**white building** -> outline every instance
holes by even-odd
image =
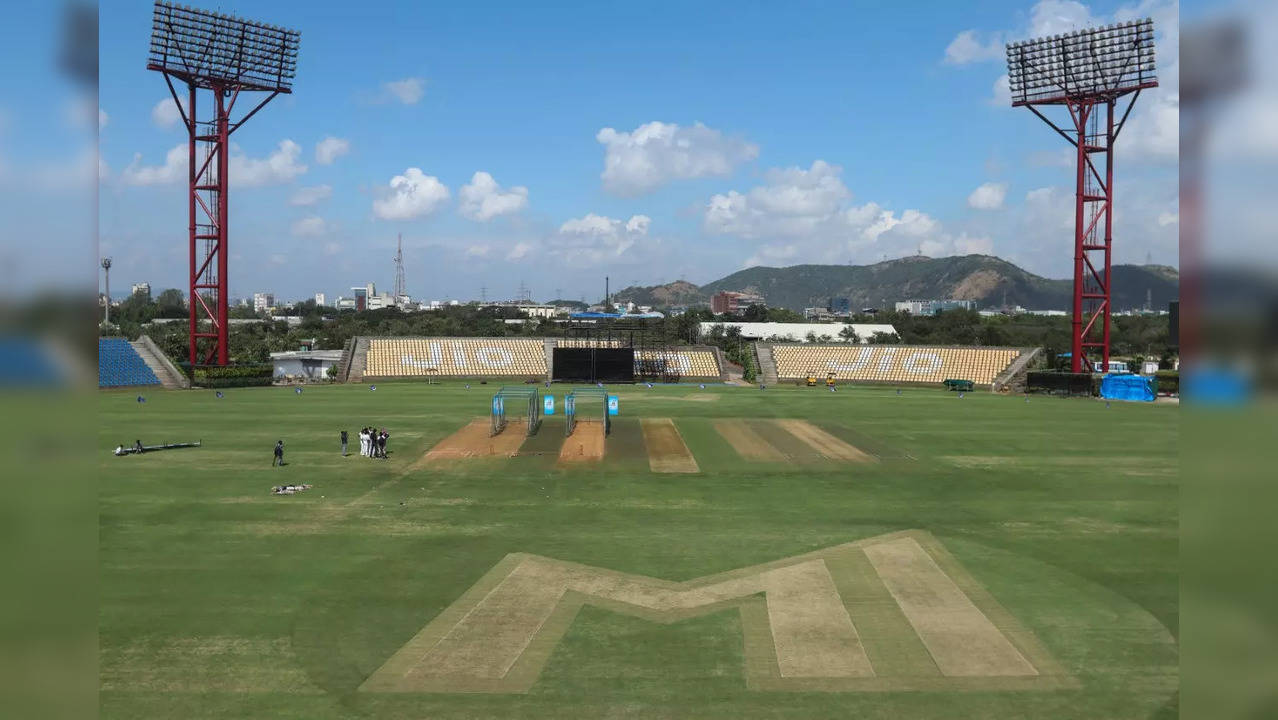
[[[148,303],[151,299],[151,287],[148,282],[140,282],[132,284],[131,294],[134,296],[143,295],[145,299]]]
[[[933,316],[941,312],[958,309],[967,310],[975,309],[975,302],[971,300],[959,300],[955,299],[943,300],[916,300],[897,301],[894,308],[898,312],[907,312],[915,316]]]
[[[329,368],[339,365],[343,354],[343,350],[314,350],[304,351],[272,352],[270,356],[274,369],[273,375],[276,380],[318,381],[328,379]]]
[[[726,327],[739,327],[743,338],[749,340],[764,340],[775,337],[798,342],[807,342],[809,333],[815,336],[819,342],[843,342],[840,333],[846,328],[852,328],[861,343],[866,343],[877,333],[897,334],[895,328],[890,324],[852,323],[853,324],[832,323],[728,322],[724,323],[702,322],[699,329],[702,336],[707,336],[717,324]],[[827,336],[830,340],[821,340],[822,336]]]
[[[326,306],[326,297],[325,293],[320,292],[314,294],[314,300],[317,306]]]
[[[261,312],[269,309],[275,306],[275,296],[271,293],[254,293],[253,298],[253,307],[255,312]]]

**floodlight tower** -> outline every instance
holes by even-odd
[[[1157,87],[1152,22],[1149,18],[1008,44],[1006,49],[1012,105],[1027,107],[1076,149],[1076,181],[1071,358],[1072,372],[1108,371],[1110,342],[1112,229],[1113,197],[1113,146],[1142,90]],[[1071,122],[1064,129],[1039,109],[1049,106],[1065,106]],[[1122,96],[1132,96],[1116,123],[1115,110]]]
[[[300,35],[296,31],[158,0],[155,4],[147,68],[162,73],[189,135],[189,335],[191,364],[228,364],[228,176],[230,135],[277,95],[292,93]],[[231,121],[231,113],[242,92],[270,93],[239,120]],[[197,98],[200,89],[212,92],[212,110],[209,119],[199,120]],[[185,103],[179,96],[173,81],[186,85]],[[201,356],[200,339],[208,347]]]

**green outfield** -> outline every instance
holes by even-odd
[[[585,415],[573,444],[566,443],[561,415],[548,416],[532,438],[490,440],[470,423],[486,416],[495,385],[389,383],[379,386],[238,389],[206,391],[102,393],[99,400],[101,717],[111,718],[884,718],[1174,718],[1178,707],[1178,407],[894,388],[617,387],[621,409],[600,457],[594,457]],[[370,424],[390,430],[389,460],[358,458],[357,432]],[[140,439],[145,445],[201,440],[203,446],[114,458],[111,449]],[[312,489],[290,496],[270,495],[271,486],[305,483]],[[271,449],[284,439],[286,466],[273,469]],[[338,436],[350,432],[351,457],[340,457]]]

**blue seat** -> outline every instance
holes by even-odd
[[[54,386],[62,384],[64,379],[61,372],[44,347],[34,339],[18,336],[0,336],[0,386]]]
[[[99,387],[115,387],[160,385],[159,379],[127,340],[120,338],[99,338]]]

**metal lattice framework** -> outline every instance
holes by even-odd
[[[564,338],[577,347],[632,347],[635,354],[635,382],[649,382],[678,383],[681,377],[678,366],[668,360],[676,355],[676,347],[670,344],[663,333],[660,320],[646,319],[595,319],[582,321],[570,321],[564,328]]]
[[[600,387],[578,387],[566,394],[564,405],[565,429],[565,436],[571,436],[577,427],[578,404],[585,408],[597,405],[601,411],[601,417],[605,430],[605,436],[611,433],[611,419],[608,409],[608,398],[607,391]]]
[[[1142,89],[1157,87],[1152,19],[1145,19],[1008,44],[1006,49],[1012,106],[1027,107],[1076,149],[1076,186],[1071,359],[1073,372],[1108,371],[1110,339],[1114,145]],[[1064,128],[1039,109],[1060,105],[1068,110],[1070,123]],[[1126,95],[1132,96],[1116,122],[1116,104]]]
[[[161,1],[155,3],[147,69],[162,73],[189,135],[189,338],[191,363],[226,365],[229,361],[228,340],[228,195],[229,137],[274,97],[292,92],[300,36],[297,31]],[[231,121],[232,112],[242,92],[270,93],[237,121]],[[212,109],[209,119],[199,120],[197,98],[200,89],[212,91]],[[174,82],[186,85],[186,102],[181,100]],[[201,339],[208,347],[201,353]]]
[[[525,436],[533,436],[541,424],[541,395],[538,389],[531,387],[517,387],[503,387],[493,396],[491,413],[490,434],[495,437],[508,427],[508,414],[523,409],[525,416]]]

